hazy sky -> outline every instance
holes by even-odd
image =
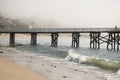
[[[89,27],[90,26],[98,26],[107,27],[116,25],[120,26],[120,0],[0,0],[0,12],[5,13],[5,14],[17,17],[25,16],[29,17],[34,16],[38,16],[46,20],[53,19],[57,21],[57,22],[61,24],[72,25],[81,25],[79,26],[85,25]]]

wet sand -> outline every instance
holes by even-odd
[[[18,64],[30,69],[37,72],[42,75],[49,80],[90,80],[88,79],[95,80],[107,80],[104,77],[100,76],[97,75],[97,73],[89,70],[88,67],[83,66],[79,66],[75,64],[75,65],[72,63],[70,63],[62,59],[56,59],[46,56],[36,55],[38,54],[33,53],[25,52],[18,50],[17,50],[14,48],[9,47],[5,47],[3,48],[2,49],[3,53],[2,55],[8,58],[12,59],[13,62],[16,63],[15,66],[16,66],[20,67],[17,65],[16,64]],[[17,73],[20,74],[18,72],[22,70],[18,68],[14,70],[18,70],[13,73]],[[27,80],[35,80],[33,76],[33,78],[30,77],[30,79],[25,79]],[[10,73],[11,71],[12,70],[6,67],[7,68]],[[24,80],[24,79],[20,79],[23,80]],[[3,71],[4,73],[4,70]]]
[[[12,63],[11,60],[8,59],[2,56],[0,56],[0,80],[46,80],[46,79],[39,75],[35,72],[26,68],[16,64]]]
[[[2,55],[6,57],[11,59],[15,64],[15,66],[20,66],[16,65],[17,64],[22,65],[22,66],[27,68],[30,69],[31,69],[29,73],[30,73],[29,75],[28,75],[30,79],[27,79],[28,77],[25,79],[21,79],[20,77],[20,80],[35,80],[35,77],[32,76],[35,76],[30,74],[32,73],[31,72],[36,75],[36,80],[39,80],[37,76],[42,77],[33,72],[34,70],[35,71],[40,74],[44,76],[46,79],[51,80],[90,80],[88,79],[95,80],[119,80],[120,77],[118,76],[115,75],[117,74],[112,74],[108,72],[103,71],[96,67],[81,65],[83,64],[78,64],[66,61],[64,60],[66,59],[57,59],[46,56],[42,56],[41,54],[31,53],[27,51],[28,52],[24,51],[17,50],[14,48],[9,47],[5,47],[3,48],[2,49],[3,53],[0,55]],[[20,67],[20,70],[19,68],[14,70],[17,74],[21,74],[19,73],[18,72],[22,71]],[[12,67],[6,67],[8,70],[10,75],[11,68],[10,70],[10,68]],[[0,63],[0,67],[2,64],[4,63]],[[7,59],[6,63],[9,62]],[[1,71],[4,73],[4,70]],[[10,63],[8,64],[12,64],[14,63]],[[13,80],[15,79],[11,79],[9,80]],[[22,78],[27,77],[25,76]],[[26,72],[26,68],[25,70],[25,72]],[[25,75],[27,74],[25,73],[25,74],[23,73]],[[1,59],[0,61],[2,61]],[[33,71],[31,71],[32,69]],[[2,80],[1,78],[0,80]],[[40,80],[42,80],[41,78]],[[24,72],[24,69],[23,71]],[[16,77],[16,74],[15,75]],[[9,75],[8,76],[9,78]]]

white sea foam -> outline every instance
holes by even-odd
[[[85,56],[75,53],[71,50],[69,50],[69,54],[66,58],[66,60],[71,61],[78,63],[82,63],[86,62],[86,61],[88,57],[89,56]]]
[[[7,55],[17,63],[24,66],[36,71],[48,78],[50,80],[64,80],[64,78],[60,76],[63,76],[63,74],[70,74],[66,76],[69,77],[65,79],[68,80],[74,80],[72,79],[79,80],[89,80],[87,79],[96,80],[120,80],[120,76],[119,75],[120,71],[119,70],[117,74],[109,74],[97,71],[95,67],[95,69],[87,66],[82,66],[82,65],[80,66],[71,64],[64,62],[64,60],[55,59],[51,57],[38,55],[35,53],[24,52],[16,50],[13,48],[6,48],[2,51],[4,51],[4,55]],[[72,61],[82,62],[87,61],[85,60],[90,57],[86,56],[80,55],[71,50],[70,49],[69,54],[66,59],[68,60],[72,59],[70,60]],[[53,66],[58,66],[54,68],[53,67]],[[74,70],[78,70],[76,71],[73,73]],[[97,59],[99,59],[98,57]],[[52,77],[51,75],[52,73]],[[103,78],[100,78],[101,77]],[[103,79],[104,78],[106,79]]]
[[[117,72],[117,73],[120,77],[120,68]]]

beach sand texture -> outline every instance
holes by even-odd
[[[0,80],[47,80],[35,72],[26,68],[23,67],[19,65],[13,63],[8,59],[1,56],[0,57]]]
[[[3,47],[0,49],[4,52],[0,54],[0,80],[46,80],[42,77],[44,76],[46,79],[51,80],[90,80],[88,79],[95,80],[120,80],[120,77],[115,74],[112,74],[108,72],[103,71],[100,69],[96,67],[83,65],[82,64],[78,64],[66,61],[65,59],[58,59],[46,56],[42,56],[40,53],[39,55],[37,54],[24,51],[16,50],[15,48],[7,47]],[[25,67],[20,67],[23,66]],[[39,75],[40,74],[42,75]]]
[[[32,70],[37,72],[45,77],[46,79],[51,80],[89,80],[87,79],[96,80],[106,80],[105,78],[98,75],[97,74],[96,72],[93,72],[87,69],[87,65],[86,67],[81,65],[82,66],[77,66],[77,64],[73,65],[74,64],[70,63],[67,61],[59,59],[55,59],[50,57],[39,55],[32,53],[28,52],[24,52],[17,50],[14,48],[7,47],[3,47],[2,50],[4,53],[0,55],[2,55],[6,57],[11,60],[16,64],[16,63],[25,67]],[[30,79],[25,79],[27,80],[35,80],[34,78],[35,77],[31,76],[30,77]],[[18,72],[17,70],[17,73],[21,71],[20,68]],[[20,79],[23,80],[24,80],[24,79]],[[9,67],[8,69],[10,69]],[[31,77],[32,77],[33,77],[32,79]],[[12,80],[11,78],[10,80]]]

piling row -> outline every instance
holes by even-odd
[[[120,33],[110,32],[112,33],[109,33],[108,41],[107,45],[107,49],[110,50],[119,50],[120,40]]]
[[[57,47],[58,45],[58,33],[52,33],[51,36],[51,46],[53,47]]]
[[[99,32],[90,32],[90,48],[93,49],[100,49],[100,44],[105,43],[107,44],[106,47],[107,50],[115,50],[119,51],[120,49],[119,50],[120,42],[120,32],[108,32],[108,35],[101,35],[101,33]],[[72,47],[78,48],[79,46],[80,41],[79,43],[80,39],[79,41],[80,38],[80,33],[79,32],[75,32],[73,33],[72,34]],[[51,33],[51,46],[53,47],[57,47],[58,45],[58,33]],[[37,43],[37,33],[31,33],[31,45],[36,45]],[[13,32],[11,33],[10,34],[10,38],[9,36],[10,40],[10,46],[14,46],[15,44],[15,33]]]
[[[80,33],[72,33],[72,47],[78,48],[79,46],[79,41]]]
[[[100,33],[90,33],[90,48],[96,49],[100,49]]]

